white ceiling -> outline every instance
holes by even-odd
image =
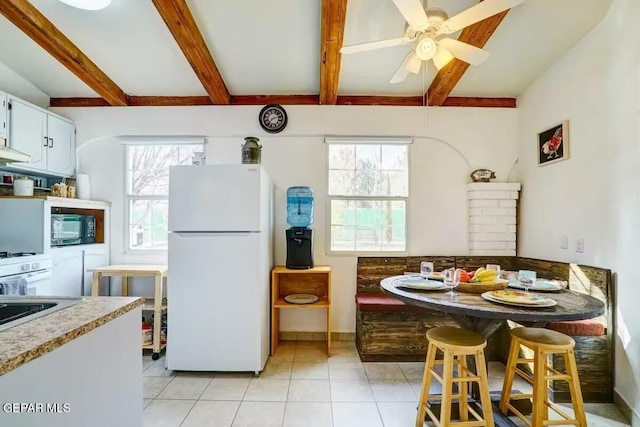
[[[193,14],[230,92],[235,95],[252,94],[317,94],[319,90],[320,18],[321,0],[187,0]],[[69,7],[56,0],[31,0],[33,4],[129,95],[206,95],[204,90],[150,0],[114,0],[107,9],[95,12],[83,11]],[[612,0],[527,0],[511,11],[485,47],[492,55],[486,63],[469,69],[452,93],[458,96],[517,96],[538,76],[600,21]],[[7,20],[0,16],[0,61],[31,82],[51,97],[94,97],[95,93]],[[437,71],[431,65],[426,73],[411,75],[404,82],[392,86],[388,81],[411,48],[405,46],[342,56],[339,95],[421,95]],[[401,36],[404,32],[404,20],[390,0],[348,0],[344,45]],[[430,0],[429,6],[444,8],[451,16],[475,4],[478,0]]]

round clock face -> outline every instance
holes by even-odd
[[[287,116],[285,110],[279,105],[271,104],[266,106],[260,111],[259,120],[262,127],[267,133],[277,133],[282,131],[287,126]]]

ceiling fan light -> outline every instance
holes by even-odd
[[[453,55],[446,49],[441,46],[438,46],[436,53],[433,58],[434,64],[439,71],[441,69],[454,59]]]
[[[100,10],[105,8],[110,5],[112,0],[58,0],[63,3],[73,7],[85,10]]]
[[[423,37],[418,43],[416,49],[416,53],[418,57],[422,60],[429,60],[433,58],[436,53],[437,46],[434,40],[430,37]]]

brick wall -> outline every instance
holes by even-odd
[[[469,218],[469,255],[492,255],[503,256],[516,255],[516,209],[521,183],[472,183],[467,185],[467,191]]]

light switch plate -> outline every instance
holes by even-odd
[[[584,239],[582,238],[578,238],[576,241],[576,252],[583,253],[584,251]]]
[[[568,249],[569,244],[568,241],[568,235],[565,234],[560,237],[560,248],[563,249]]]

